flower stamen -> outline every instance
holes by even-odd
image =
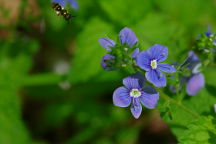
[[[152,69],[156,69],[157,67],[157,60],[151,60],[151,65]]]
[[[130,92],[130,96],[136,98],[140,97],[141,96],[141,92],[137,89],[132,89]]]

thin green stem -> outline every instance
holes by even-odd
[[[177,106],[188,113],[192,115],[193,117],[198,118],[200,117],[200,115],[192,111],[177,101],[175,99],[171,98],[162,92],[161,90],[157,89],[160,94],[160,97],[167,101],[171,102],[172,104]]]

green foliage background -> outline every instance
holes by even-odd
[[[10,25],[0,24],[1,31],[10,31],[10,36],[0,39],[0,144],[84,144],[88,143],[97,144],[137,144],[150,143],[164,144],[168,143],[197,144],[214,144],[216,140],[216,121],[213,106],[216,102],[216,84],[215,80],[216,64],[204,70],[207,85],[195,97],[189,97],[184,92],[180,94],[186,97],[180,103],[203,116],[196,120],[189,114],[161,99],[156,110],[150,111],[145,108],[140,120],[135,120],[131,115],[129,109],[114,107],[112,103],[112,91],[122,84],[122,78],[129,74],[118,72],[104,72],[100,65],[100,60],[106,52],[98,43],[98,38],[108,36],[116,41],[119,30],[126,26],[132,29],[138,37],[141,44],[141,49],[145,49],[156,43],[169,46],[169,56],[167,61],[171,63],[175,61],[182,62],[186,56],[188,51],[192,48],[199,33],[206,31],[206,25],[211,24],[213,31],[216,31],[216,0],[192,0],[188,1],[178,0],[89,0],[78,0],[79,7],[78,11],[69,10],[76,17],[69,23],[62,18],[57,16],[51,7],[51,1],[37,0],[35,4],[39,7],[40,15],[34,16],[24,10],[28,8],[28,0],[22,0],[20,6],[18,20]],[[161,117],[168,127],[158,133],[147,136],[151,122],[156,125],[155,114],[158,119],[158,110],[161,111]],[[58,73],[55,69],[60,61],[65,62],[69,70],[64,73]],[[162,136],[168,132],[159,143],[155,137]],[[61,84],[68,84],[70,88],[62,89]],[[1,7],[0,12],[6,14],[5,9]],[[176,98],[176,96],[167,92],[170,97]],[[10,14],[10,8],[6,11]]]

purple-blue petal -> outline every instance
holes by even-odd
[[[193,51],[190,51],[188,54],[187,58],[186,59],[180,66],[180,68],[184,67],[185,66],[189,69],[193,69],[194,66],[200,62],[200,60],[197,56]]]
[[[155,70],[151,70],[145,73],[146,79],[157,87],[165,87],[166,85],[166,78],[164,74],[158,70],[157,69]]]
[[[168,73],[172,73],[176,72],[176,71],[175,67],[166,63],[160,63],[156,66],[158,66],[158,70],[159,68],[160,70],[165,72]]]
[[[151,70],[151,65],[150,67],[151,60],[150,55],[146,52],[148,51],[143,51],[141,52],[140,52],[136,58],[137,65],[142,69],[147,71]]]
[[[124,87],[120,87],[116,89],[113,94],[113,102],[115,106],[123,107],[127,107],[129,106],[131,102],[131,98],[129,94],[129,90]]]
[[[133,98],[131,108],[130,107],[132,115],[137,119],[140,117],[142,111],[142,107],[138,98]]]
[[[106,56],[105,54],[101,60],[101,66],[102,66],[104,70],[109,71],[115,70],[113,69],[112,69],[108,63],[110,62],[108,61],[111,61],[115,59],[115,57],[109,54],[106,54]]]
[[[142,73],[138,72],[136,73],[131,75],[130,77],[137,79],[138,79],[139,85],[141,89],[146,81],[146,78],[145,77]]]
[[[197,94],[200,89],[204,87],[205,83],[204,76],[203,74],[196,74],[192,76],[189,80],[187,84],[187,86],[186,90],[188,95],[193,96]]]
[[[131,53],[131,57],[135,59],[138,55],[140,50],[138,49],[140,48],[136,48],[132,54]]]
[[[189,58],[190,56],[192,60],[190,61],[200,62],[200,60],[196,54],[195,55],[194,51],[189,51],[188,56]]]
[[[137,89],[141,88],[139,81],[139,79],[134,77],[129,76],[129,77],[124,78],[123,81],[124,86],[131,90],[131,89],[136,88]]]
[[[195,65],[192,71],[193,74],[197,74],[201,72],[201,69],[200,68],[202,65],[203,64],[199,63]]]
[[[214,104],[214,111],[216,114],[216,104]]]
[[[150,94],[143,92],[143,93],[139,98],[139,99],[143,105],[149,109],[151,109],[155,108],[159,99],[159,94],[158,93],[154,94]]]
[[[216,40],[214,40],[213,43],[214,46],[216,46]]]
[[[68,1],[73,9],[76,10],[78,10],[78,5],[77,0],[68,0]]]
[[[145,85],[142,89],[145,93],[152,94],[157,94],[158,92],[157,93],[156,89],[149,85]]]
[[[65,0],[52,0],[53,4],[55,2],[64,7],[66,3]]]
[[[119,34],[119,38],[121,42],[122,45],[126,43],[130,46],[132,47],[138,40],[136,36],[132,30],[126,27],[122,29]]]
[[[167,58],[168,54],[168,48],[165,46],[157,44],[154,45],[147,50],[148,54],[149,53],[151,60],[154,59],[158,60],[157,61],[157,62],[161,62],[165,60]]]
[[[116,44],[114,41],[109,38],[100,38],[99,41],[100,45],[108,51],[111,51],[111,48],[109,47],[114,47]]]

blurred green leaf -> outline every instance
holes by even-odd
[[[196,119],[191,123],[188,125],[187,126],[187,130],[185,130],[182,134],[179,139],[180,143],[181,144],[214,144],[216,140],[216,128],[212,121],[213,121],[213,117],[209,116],[210,117],[202,117],[198,119]]]
[[[99,2],[102,8],[107,14],[112,21],[116,23],[116,22],[122,26],[126,26],[137,23],[140,19],[141,19],[151,10],[152,6],[152,2],[150,1],[137,0],[135,1],[127,0],[129,1],[121,0],[103,0]]]
[[[75,54],[73,59],[72,60],[71,71],[69,76],[69,80],[74,83],[79,82],[84,82],[86,81],[93,76],[95,76],[98,72],[102,71],[102,69],[100,65],[100,61],[102,57],[105,53],[106,52],[99,44],[98,39],[101,37],[105,37],[108,33],[113,33],[112,26],[95,17],[90,21],[86,24],[86,28],[81,32],[77,39],[77,44]]]
[[[30,141],[29,136],[24,125],[22,121],[21,114],[21,110],[20,99],[18,95],[17,94],[18,92],[18,88],[22,82],[22,80],[27,71],[29,67],[28,58],[21,55],[16,58],[12,59],[6,59],[8,58],[0,59],[0,124],[0,143],[9,144],[28,144]]]
[[[25,78],[28,72],[31,67],[31,59],[32,55],[38,48],[37,42],[26,39],[14,39],[10,41],[6,41],[5,43],[1,43],[2,45],[0,52],[1,53],[0,58],[0,124],[0,143],[5,144],[26,144],[30,143],[30,137],[23,123],[22,119],[20,98],[18,94],[19,90],[22,85]],[[16,54],[15,52],[11,49],[16,49]]]
[[[214,1],[210,0],[206,0],[205,2],[203,2],[199,0],[191,0],[186,2],[181,0],[174,0],[176,1],[170,0],[156,0],[155,3],[160,11],[170,15],[172,18],[172,19],[181,23],[190,24],[197,24],[198,21],[203,17],[205,17],[209,15],[211,11],[211,9],[215,9],[212,7],[214,7],[212,2]]]

